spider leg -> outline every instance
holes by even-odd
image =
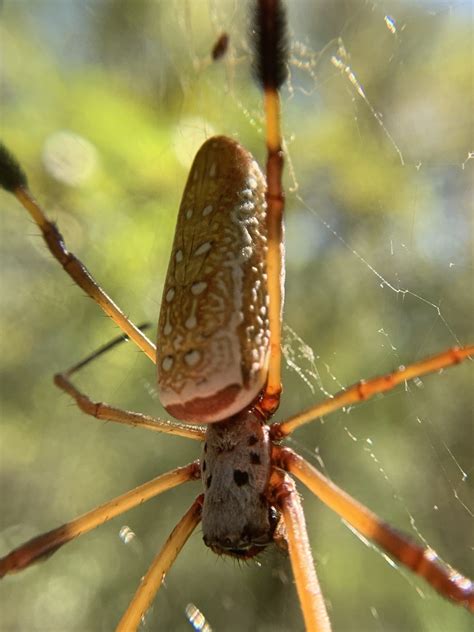
[[[67,250],[63,238],[56,225],[50,221],[29,190],[26,177],[16,158],[0,143],[0,185],[15,196],[23,207],[27,210],[41,231],[49,250],[76,284],[83,289],[136,345],[155,363],[156,347],[125,315],[120,309],[96,282],[88,270],[74,254]]]
[[[266,387],[260,406],[267,414],[272,414],[278,408],[281,390],[281,326],[284,274],[283,212],[284,208],[284,196],[282,184],[283,161],[280,115],[280,103],[279,90],[286,78],[287,68],[286,15],[281,2],[262,0],[257,3],[255,11],[254,64],[256,77],[264,92],[264,104],[266,127],[267,162],[266,166],[267,188],[267,228],[268,234],[267,249],[267,271],[269,304],[270,352],[268,376]]]
[[[462,605],[474,613],[474,583],[443,562],[431,548],[418,545],[408,536],[396,530],[325,477],[300,456],[288,448],[274,447],[273,459],[276,464],[292,474],[303,483],[330,508],[345,520],[361,534],[381,547],[391,556],[422,577],[443,596],[458,604]]]
[[[267,158],[266,170],[267,182],[267,217],[268,241],[267,264],[269,307],[270,337],[270,358],[267,384],[261,405],[268,412],[274,412],[278,406],[281,392],[281,331],[282,293],[284,273],[283,268],[284,255],[283,234],[283,220],[284,200],[282,187],[283,153],[281,149],[280,122],[280,110],[279,95],[277,90],[265,89],[265,99]]]
[[[120,409],[103,402],[94,402],[71,382],[70,377],[105,353],[127,340],[128,336],[120,336],[107,343],[66,371],[55,375],[54,380],[56,386],[73,398],[79,408],[86,414],[101,420],[110,421],[127,425],[144,428],[151,430],[198,440],[204,440],[205,432],[203,428],[158,419],[148,415]],[[149,324],[145,323],[139,326],[140,330],[147,328]]]
[[[280,423],[271,424],[271,435],[274,440],[279,440],[291,434],[299,427],[311,421],[340,409],[346,406],[370,399],[377,394],[390,390],[402,382],[458,364],[474,355],[474,344],[464,347],[454,347],[438,354],[407,366],[403,366],[389,374],[362,381],[313,406],[295,415]]]
[[[103,402],[94,402],[86,395],[79,390],[68,378],[68,373],[54,375],[54,381],[56,385],[74,399],[78,407],[86,414],[101,420],[110,421],[135,427],[145,428],[152,431],[166,433],[202,441],[205,436],[205,431],[198,426],[192,426],[159,419],[144,414],[117,408]]]
[[[134,507],[139,505],[165,491],[188,481],[200,479],[200,469],[199,460],[188,465],[177,468],[159,476],[140,486],[99,506],[87,513],[57,528],[36,537],[30,540],[0,559],[0,577],[19,571],[42,559],[46,558],[68,542]]]
[[[305,624],[305,629],[309,632],[331,632],[331,626],[325,604],[324,599],[316,573],[308,537],[302,505],[293,480],[287,475],[278,470],[273,470],[270,482],[271,494],[280,510],[284,521],[289,554],[296,586]]]
[[[137,629],[143,616],[146,612],[155,596],[161,586],[166,575],[184,545],[200,521],[203,499],[203,495],[199,495],[175,527],[161,550],[155,558],[146,574],[143,578],[132,600],[117,627],[115,632],[131,632]]]

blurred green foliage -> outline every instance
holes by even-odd
[[[302,374],[285,367],[284,396],[279,419],[346,385],[472,338],[472,159],[472,25],[464,2],[340,2],[303,0],[288,3],[292,46],[289,81],[282,96],[287,158],[287,269],[285,321],[305,343],[288,334],[287,351]],[[5,0],[1,4],[1,136],[22,161],[36,195],[58,223],[68,244],[134,321],[156,320],[179,200],[193,154],[210,130],[238,138],[264,163],[261,98],[250,77],[245,4],[237,1],[106,0],[78,3],[56,0]],[[2,403],[0,548],[2,552],[164,471],[194,459],[199,449],[193,442],[136,431],[87,419],[52,386],[51,377],[115,335],[116,330],[50,259],[35,228],[13,198],[1,194],[1,350]],[[423,538],[458,570],[474,576],[471,545],[472,527],[472,372],[468,363],[301,429],[290,444],[366,505],[416,538]],[[111,630],[120,618],[150,560],[200,487],[193,484],[160,497],[65,547],[46,563],[1,582],[0,631]],[[313,551],[335,631],[465,631],[473,622],[467,612],[444,601],[407,572],[392,568],[381,554],[364,545],[332,513],[302,489]],[[256,563],[240,566],[206,551],[198,531],[184,550],[143,625],[143,630],[190,630],[184,612],[187,602],[195,603],[216,631],[303,629],[287,558],[271,549]],[[91,396],[126,408],[165,416],[154,393],[154,367],[126,344],[83,372],[79,383]],[[214,65],[208,60],[212,45],[224,30],[231,35],[228,57]],[[118,536],[123,524],[137,534],[126,546]],[[395,18],[396,32],[388,29],[386,16]],[[330,57],[336,56],[346,69],[337,69]]]

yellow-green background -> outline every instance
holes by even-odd
[[[287,266],[285,322],[314,350],[320,381],[309,379],[315,392],[287,366],[284,372],[285,392],[279,418],[353,382],[472,339],[472,160],[465,161],[473,146],[472,8],[466,2],[290,2],[291,77],[282,94],[285,136],[298,189],[287,194]],[[37,197],[62,228],[68,244],[134,321],[156,320],[179,200],[187,174],[177,149],[190,161],[197,146],[184,143],[191,130],[203,140],[207,127],[240,140],[264,163],[260,96],[250,77],[245,2],[188,1],[4,0],[0,5],[1,76],[0,80],[1,136],[22,161]],[[51,377],[115,335],[117,330],[72,283],[45,251],[37,230],[13,198],[1,193],[1,424],[0,553],[198,455],[194,442],[101,423],[85,417],[53,386]],[[473,576],[472,539],[472,369],[466,364],[385,396],[300,430],[291,445],[377,513],[418,539],[418,533],[451,564]],[[0,583],[0,632],[113,630],[153,555],[200,488],[195,484],[165,494],[69,545],[45,563]],[[335,631],[462,632],[472,628],[472,616],[443,600],[405,571],[394,570],[379,552],[365,546],[340,520],[307,493],[303,492],[311,544]],[[213,556],[196,531],[169,576],[142,629],[190,631],[183,610],[190,601],[200,608],[215,631],[303,629],[287,558],[272,549],[247,566]],[[84,371],[78,381],[91,396],[139,411],[165,415],[154,394],[154,367],[129,344]],[[94,146],[99,162],[90,177],[75,187],[56,179],[44,161],[45,142],[61,129],[79,135]],[[347,60],[404,157],[404,166],[388,136],[348,79],[330,63],[340,36],[349,55]],[[227,59],[210,65],[209,51],[222,30],[230,33],[231,45]],[[301,345],[291,342],[297,365],[308,368]],[[137,536],[126,546],[118,533],[127,524]],[[383,17],[395,18],[398,32],[391,34]],[[296,183],[286,170],[287,189]]]

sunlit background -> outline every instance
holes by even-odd
[[[472,5],[468,2],[381,2],[290,1],[291,72],[282,94],[287,163],[285,179],[287,194],[286,366],[280,419],[356,381],[472,339],[472,236],[473,126]],[[36,196],[60,226],[68,244],[133,321],[156,321],[179,201],[192,157],[202,141],[214,133],[230,135],[245,144],[263,165],[265,159],[261,97],[250,75],[246,3],[238,1],[2,0],[0,16],[1,76],[0,80],[1,136],[23,163]],[[1,359],[2,383],[0,553],[194,457],[200,448],[193,442],[102,423],[84,416],[52,385],[52,377],[116,335],[118,330],[69,280],[47,253],[35,227],[13,198],[1,193]],[[465,574],[474,575],[472,547],[473,468],[472,369],[467,363],[301,429],[289,444],[371,509],[438,553]],[[3,581],[0,587],[0,632],[113,630],[152,558],[200,488],[196,482],[162,495],[59,550],[49,561]],[[364,543],[321,503],[301,488],[315,560],[335,631],[462,632],[472,628],[472,617]],[[218,557],[204,547],[199,529],[188,542],[142,626],[144,630],[193,630],[185,608],[194,603],[215,631],[303,629],[288,559],[275,549],[244,566]],[[129,344],[84,369],[77,381],[90,396],[130,409],[166,417],[156,397],[154,366]],[[213,44],[224,31],[231,37],[227,56],[216,64],[209,60]]]

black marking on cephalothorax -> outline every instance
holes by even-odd
[[[248,443],[247,441],[248,446],[252,446],[255,445],[258,441],[258,437],[254,435],[251,435],[248,439]]]
[[[205,454],[207,451],[207,442],[204,443],[204,449],[203,447]]]
[[[206,462],[207,461],[203,460],[202,465],[202,471],[205,472],[206,470],[207,464],[206,466]]]
[[[236,469],[235,469],[233,474],[234,482],[240,487],[249,483],[249,476],[248,472],[242,470]]]
[[[250,463],[254,465],[259,465],[261,464],[261,460],[259,454],[257,453],[251,452],[250,455]]]
[[[211,485],[212,481],[212,475],[209,475],[206,480],[206,485],[207,489],[209,489]]]

